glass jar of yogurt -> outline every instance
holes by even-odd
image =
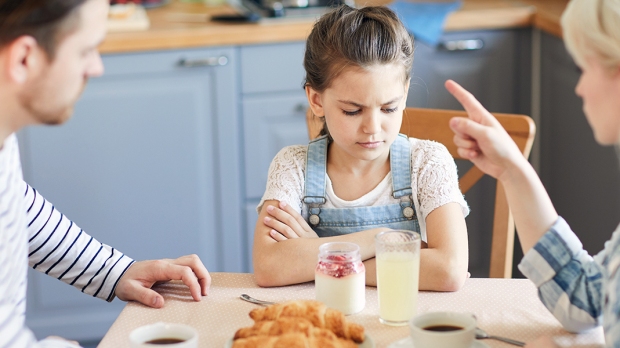
[[[353,243],[343,242],[333,242],[322,244],[319,249],[318,263],[315,272],[315,284],[316,300],[322,302],[329,307],[340,311],[347,315],[359,312],[365,307],[365,268],[361,259],[359,246]]]

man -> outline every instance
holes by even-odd
[[[163,307],[163,297],[149,288],[157,281],[182,280],[189,288],[194,299],[198,301],[207,293],[211,280],[209,273],[197,256],[185,256],[177,259],[136,262],[113,248],[98,242],[61,214],[35,190],[23,181],[15,132],[30,124],[61,124],[70,117],[75,103],[89,78],[101,75],[104,68],[97,48],[105,37],[108,0],[0,0],[0,347],[74,347],[74,343],[57,338],[50,338],[37,342],[32,332],[25,327],[27,265],[76,287],[85,293],[109,301],[116,297],[126,301],[134,300],[155,308]]]

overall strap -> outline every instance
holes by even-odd
[[[411,146],[408,137],[403,134],[399,134],[393,143],[390,148],[390,163],[392,176],[393,190],[392,194],[394,198],[400,198],[403,215],[409,219],[415,218],[415,209],[413,205],[411,182]]]
[[[314,139],[309,143],[306,156],[305,177],[305,189],[303,202],[309,206],[309,222],[313,225],[317,225],[319,221],[320,206],[326,202],[325,194],[326,178],[326,165],[328,141],[327,135]]]

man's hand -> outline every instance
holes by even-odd
[[[270,237],[279,242],[289,239],[298,238],[318,238],[318,236],[298,212],[285,202],[280,202],[278,207],[269,205],[265,208],[270,216],[265,217],[264,224],[272,229],[270,232]]]
[[[160,308],[164,305],[164,298],[159,294],[150,288],[157,282],[173,280],[182,280],[184,284],[188,286],[192,296],[196,301],[200,301],[202,296],[206,296],[211,282],[211,278],[207,270],[197,255],[190,255],[180,257],[174,260],[170,259],[139,261],[132,264],[119,281],[114,294],[120,299],[124,301],[134,300],[151,307]]]

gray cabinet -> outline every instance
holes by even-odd
[[[38,127],[25,129],[20,135],[25,178],[61,211],[91,235],[136,259],[172,258],[191,253],[198,254],[209,270],[237,272],[245,270],[244,239],[242,233],[238,123],[235,93],[237,51],[233,48],[210,49],[103,56],[107,74],[91,81],[75,109],[75,116],[63,127]],[[125,304],[117,299],[111,304],[86,296],[54,279],[31,270],[28,291],[28,324],[39,337],[54,334],[81,340],[101,338]]]
[[[305,44],[300,42],[282,44],[249,46],[240,48],[241,82],[241,111],[243,123],[243,134],[242,138],[243,148],[245,188],[245,229],[247,238],[247,269],[252,270],[252,247],[254,228],[258,216],[255,209],[265,190],[270,162],[282,148],[290,145],[307,144],[308,138],[305,116],[308,105],[303,85],[305,74],[302,64]]]
[[[586,250],[591,254],[599,252],[619,222],[618,215],[620,208],[620,177],[618,173],[618,159],[613,147],[601,147],[595,140],[582,109],[582,101],[574,92],[581,73],[565,49],[562,39],[543,33],[541,40],[541,121],[539,132],[541,141],[541,157],[540,176],[558,213],[565,219],[580,238]]]

